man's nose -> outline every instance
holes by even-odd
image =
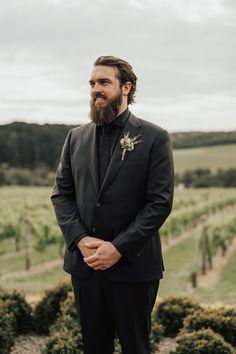
[[[92,89],[92,93],[95,94],[96,93],[101,92],[101,91],[99,83],[95,83]]]

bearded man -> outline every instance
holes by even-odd
[[[57,219],[62,231],[66,244],[64,264],[64,270],[70,274],[81,325],[84,350],[84,354],[111,354],[114,350],[114,337],[116,332],[124,354],[150,354],[149,337],[151,326],[151,313],[156,297],[160,280],[164,271],[159,232],[161,226],[171,212],[173,196],[173,168],[172,155],[168,133],[158,126],[137,117],[130,113],[128,105],[133,103],[137,78],[128,62],[112,56],[101,56],[95,62],[90,80],[91,98],[90,123],[71,130],[66,138],[56,176],[52,199]]]

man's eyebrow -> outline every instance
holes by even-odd
[[[112,83],[112,81],[108,78],[104,77],[106,78],[100,78],[96,81],[101,82],[102,82],[106,81]],[[95,81],[91,79],[89,82],[89,84],[95,83],[93,82]]]

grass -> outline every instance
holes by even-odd
[[[231,257],[227,265],[224,269],[217,284],[210,288],[198,289],[196,291],[196,297],[197,299],[207,303],[215,303],[230,304],[235,305],[236,301],[236,282],[235,284],[236,276],[236,251]]]
[[[6,289],[16,289],[25,292],[28,296],[38,294],[42,295],[47,290],[56,286],[60,282],[66,280],[69,276],[63,271],[62,266],[58,265],[60,266],[53,267],[42,272],[38,274],[28,274],[27,276],[15,277],[8,279],[6,283],[1,283],[1,286]]]
[[[231,144],[227,145],[219,145],[207,147],[194,148],[186,149],[176,149],[173,153],[174,155],[175,169],[177,173],[182,173],[187,170],[193,170],[199,168],[205,168],[209,169],[214,172],[218,169],[236,168],[235,158],[236,154],[236,144]]]
[[[183,295],[189,292],[189,284],[190,275],[193,269],[195,269],[197,260],[196,255],[198,251],[198,247],[197,234],[193,232],[191,236],[168,249],[164,254],[164,261],[166,269],[164,273],[164,279],[161,281],[159,295],[162,297],[172,295]]]
[[[59,254],[58,250],[58,246],[54,244],[55,245],[50,245],[46,247],[46,248],[43,252],[39,252],[35,250],[32,248],[30,252],[30,257],[31,265],[32,267],[38,265],[39,265],[45,262],[53,260],[58,259]],[[15,271],[20,270],[24,270],[25,266],[25,257],[24,253],[19,255],[18,256],[17,253],[13,257],[7,258],[2,257],[1,262],[1,267],[4,271],[4,273],[12,272]],[[14,262],[12,259],[14,258]]]

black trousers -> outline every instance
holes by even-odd
[[[72,284],[74,292],[76,306],[80,319],[84,349],[84,354],[112,354],[114,350],[114,342],[115,332],[117,333],[122,349],[123,354],[150,354],[149,342],[149,338],[151,327],[151,312],[155,302],[159,284],[159,280],[151,282],[129,283],[112,282],[108,280],[102,271],[94,271],[93,276],[88,279],[82,279],[72,276]]]

